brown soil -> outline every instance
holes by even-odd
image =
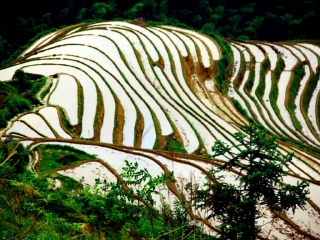
[[[187,57],[181,57],[181,61],[183,74],[187,84],[192,91],[194,90],[192,81],[191,76],[194,72],[195,71],[194,64],[192,58],[189,54]]]
[[[292,122],[294,125],[297,131],[298,131],[298,127],[295,125],[295,121],[293,121],[293,120],[295,117],[291,111],[289,111],[289,100],[295,101],[293,100],[295,99],[289,99],[290,93],[290,88],[294,79],[294,70],[300,65],[300,61],[299,58],[296,64],[291,71],[290,79],[289,80],[286,90],[285,103],[285,107],[290,115],[290,116],[292,120]]]
[[[164,61],[162,57],[163,56],[159,56],[159,59],[156,63],[155,61],[153,65],[156,66],[158,66],[161,70],[165,70],[164,69],[165,64],[164,66]]]
[[[216,74],[216,72],[213,66],[208,67],[210,68],[205,68],[203,64],[201,63],[196,63],[195,66],[195,70],[196,74],[201,82],[203,82],[208,79],[212,79]]]
[[[114,144],[121,145],[123,141],[123,136],[124,118],[124,109],[120,101],[116,95],[113,95],[115,102],[116,107],[115,111],[115,115],[113,135],[113,140]]]
[[[130,22],[133,24],[134,24],[145,27],[146,26],[148,25],[146,20],[143,18],[142,17],[134,19]]]
[[[72,128],[72,130],[76,135],[80,136],[82,131],[82,126],[80,123],[76,125],[75,124]]]
[[[73,130],[79,137],[82,131],[82,120],[84,109],[84,97],[83,88],[77,79],[73,76],[76,81],[78,89],[78,124],[73,127]]]
[[[143,136],[144,124],[144,120],[143,116],[141,112],[137,106],[135,106],[136,108],[137,113],[137,117],[136,121],[134,135],[135,133],[134,140],[134,147],[140,148],[142,143]]]
[[[43,120],[53,133],[54,134],[56,138],[60,138],[59,134],[58,134],[55,130],[47,120],[47,119],[42,116],[42,115],[37,112],[38,113],[34,113],[36,114]]]
[[[154,125],[156,126],[155,131],[156,129],[156,142],[154,146],[154,149],[162,149],[165,145],[166,143],[165,138],[162,134],[161,126],[160,122],[157,117],[155,113],[153,111],[153,117]]]
[[[235,88],[239,89],[239,88],[241,84],[246,70],[251,68],[247,68],[247,63],[246,66],[241,65],[241,61],[238,63],[240,64],[240,68],[238,73],[236,77],[233,82]],[[243,55],[242,53],[242,57],[244,57]]]
[[[99,88],[96,85],[97,94],[98,102],[97,100],[96,114],[94,124],[94,135],[92,139],[94,141],[100,141],[100,132],[102,127],[104,116],[104,103],[102,94]]]

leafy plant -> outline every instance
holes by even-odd
[[[256,239],[256,234],[261,231],[260,227],[256,223],[256,219],[262,217],[258,209],[262,206],[267,206],[272,211],[281,212],[290,210],[294,211],[299,207],[303,209],[306,202],[306,197],[309,192],[307,188],[309,184],[305,181],[298,182],[296,186],[292,185],[282,185],[283,178],[288,172],[283,168],[291,163],[293,154],[289,153],[286,155],[281,154],[277,149],[278,145],[275,141],[275,137],[266,137],[266,130],[261,130],[254,124],[243,128],[246,135],[240,132],[234,134],[238,144],[230,146],[218,140],[212,148],[213,154],[209,157],[212,158],[223,155],[229,159],[227,163],[223,164],[218,170],[211,172],[217,174],[229,169],[237,170],[238,174],[237,181],[233,184],[228,184],[224,182],[217,182],[208,181],[206,185],[206,189],[197,190],[197,202],[196,206],[199,208],[209,208],[209,213],[208,218],[217,218],[223,223],[220,225],[221,233],[219,239],[241,239],[252,240]],[[243,150],[234,152],[235,147]],[[219,180],[224,178],[223,174],[222,176],[218,176]]]
[[[39,104],[39,100],[35,96],[36,94],[46,82],[46,78],[42,77],[41,79],[37,80],[29,80],[28,76],[22,69],[18,69],[15,73],[13,80],[7,83],[1,82],[0,85],[0,94],[5,96],[0,103],[1,108],[0,109],[0,127],[6,127],[8,121],[15,116],[20,113],[31,110],[33,108],[33,104]]]
[[[123,182],[128,186],[132,186],[132,194],[136,195],[138,200],[138,206],[140,201],[144,201],[154,207],[155,202],[151,194],[160,194],[156,189],[159,185],[164,185],[166,182],[166,177],[164,174],[154,177],[149,173],[147,169],[138,170],[138,162],[132,163],[126,160],[126,165],[123,169],[123,172],[119,175],[123,178]]]

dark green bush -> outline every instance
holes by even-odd
[[[28,74],[26,74],[23,70],[19,69],[15,73],[12,81],[4,82],[0,82],[0,93],[6,96],[1,104],[6,107],[0,111],[0,129],[6,126],[8,121],[13,117],[20,113],[28,111],[32,109],[34,105],[40,104],[39,100],[35,97],[40,90],[46,82],[45,76],[38,80],[29,80]]]
[[[30,101],[22,97],[21,95],[15,94],[16,95],[11,95],[6,102],[6,106],[10,111],[10,112],[11,118],[19,113],[30,110],[32,109],[32,105]]]
[[[10,113],[8,109],[9,108],[5,108],[1,110],[0,111],[0,127],[6,127],[8,119],[10,118]]]

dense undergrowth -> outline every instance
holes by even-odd
[[[15,116],[20,113],[28,111],[32,109],[36,105],[40,104],[39,100],[36,97],[36,95],[39,91],[46,83],[46,77],[39,77],[39,79],[34,80],[30,80],[27,74],[22,70],[17,70],[11,81],[5,82],[0,81],[0,128],[6,127],[8,121]]]
[[[49,172],[57,168],[61,168],[74,165],[81,161],[86,160],[92,160],[97,158],[93,155],[87,154],[88,153],[73,148],[68,146],[44,145],[40,145],[35,148],[39,153],[41,156],[41,158],[45,159],[45,161],[41,161],[38,165],[38,167],[39,171],[44,172]]]
[[[157,189],[168,181],[164,175],[151,176],[146,169],[138,171],[138,165],[129,163],[123,168],[124,172],[120,175],[123,180],[115,182],[101,182],[98,178],[96,185],[92,187],[86,186],[67,177],[60,176],[54,172],[50,172],[46,167],[40,167],[44,172],[40,171],[37,176],[26,170],[28,162],[28,151],[15,140],[0,142],[0,153],[1,158],[0,165],[0,214],[1,218],[0,227],[0,239],[7,239],[128,239],[181,239],[211,239],[211,237],[205,234],[199,226],[192,224],[192,219],[183,203],[177,200],[173,204],[173,209],[166,202],[156,203],[161,206],[160,211],[154,208],[155,202],[151,196],[158,193]],[[53,168],[61,166],[51,162],[64,162],[64,167],[73,161],[74,165],[78,157],[87,158],[93,157],[71,147],[61,146],[42,146],[37,150],[42,150],[42,157]],[[61,181],[62,187],[56,189],[52,183],[54,178]],[[146,182],[143,188],[139,187],[142,181]],[[122,188],[125,183],[130,189]]]

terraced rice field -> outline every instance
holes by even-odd
[[[46,144],[68,145],[94,155],[96,159],[81,162],[74,166],[52,170],[92,185],[95,178],[114,181],[124,165],[124,160],[138,162],[141,169],[148,168],[150,173],[156,175],[173,171],[177,182],[162,190],[164,196],[173,196],[188,199],[190,195],[182,188],[189,182],[204,182],[207,170],[220,166],[227,158],[211,160],[206,158],[215,140],[221,140],[231,145],[235,142],[234,134],[251,121],[260,124],[271,133],[279,136],[279,149],[282,153],[295,152],[293,163],[285,168],[290,171],[284,182],[293,183],[304,178],[309,181],[311,193],[306,212],[298,211],[294,214],[274,215],[267,209],[261,209],[263,230],[259,237],[285,239],[320,239],[319,191],[320,187],[320,81],[319,77],[320,43],[309,42],[272,43],[228,40],[232,55],[229,67],[234,73],[224,81],[229,81],[228,94],[224,95],[217,90],[218,61],[222,58],[222,51],[216,40],[193,31],[168,26],[144,27],[123,22],[102,22],[72,26],[47,35],[38,40],[13,63],[0,70],[0,80],[9,81],[16,70],[22,68],[25,72],[49,76],[53,84],[41,107],[15,117],[1,133],[3,138],[13,135],[34,152],[31,157],[30,170],[37,171],[40,160],[35,146]],[[215,232],[215,222],[204,221],[206,213],[193,210],[193,215]],[[232,183],[236,178],[236,172],[226,172],[226,181]],[[234,107],[236,101],[241,109]]]

